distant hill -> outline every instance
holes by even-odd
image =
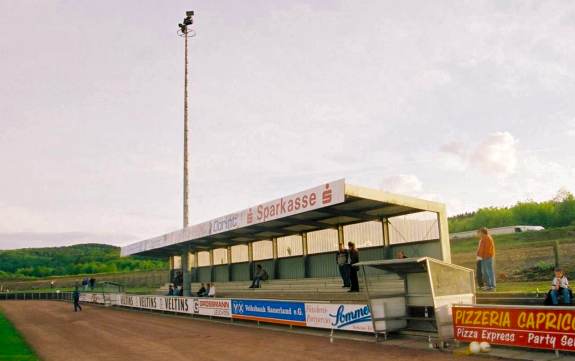
[[[34,248],[0,251],[0,278],[29,278],[98,273],[110,273],[143,270],[158,270],[167,268],[167,260],[157,260],[138,256],[120,257],[120,248],[115,246],[99,244],[81,244],[72,246],[43,248]]]

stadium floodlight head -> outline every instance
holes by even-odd
[[[193,23],[193,19],[194,11],[186,11],[186,16],[183,20],[183,22],[178,24],[179,27],[182,34],[188,34],[188,26],[192,25]]]

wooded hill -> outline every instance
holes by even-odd
[[[98,273],[109,273],[133,271],[167,269],[167,260],[157,260],[144,257],[133,256],[120,258],[120,248],[115,246],[98,244],[81,244],[67,247],[35,248],[0,251],[0,278],[25,278]]]
[[[467,213],[449,218],[449,230],[451,233],[474,230],[483,227],[491,228],[518,225],[532,225],[543,226],[546,228],[565,227],[566,226],[575,225],[575,197],[569,192],[562,190],[551,200],[543,202],[528,201],[524,202],[520,202],[511,207],[495,207],[483,208],[471,213]]]

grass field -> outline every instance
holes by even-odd
[[[548,290],[553,274],[553,270],[555,266],[554,245],[558,245],[560,267],[565,269],[570,280],[575,276],[575,232],[575,227],[558,228],[537,232],[518,233],[494,236],[496,251],[495,264],[497,279],[497,290],[504,292],[536,292],[537,288],[541,290]],[[475,237],[469,239],[455,240],[451,241],[452,262],[469,268],[475,268],[476,257],[475,253],[479,242]]]
[[[39,360],[34,353],[21,336],[8,320],[0,312],[0,361],[34,361]]]

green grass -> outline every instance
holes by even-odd
[[[538,289],[540,295],[544,295],[548,291],[550,287],[551,281],[540,281],[528,282],[530,281],[522,282],[497,282],[497,292],[508,293],[531,293],[536,294]]]
[[[493,237],[496,243],[496,249],[508,249],[517,247],[536,246],[541,246],[557,240],[563,243],[570,243],[575,242],[575,225],[567,227],[548,229],[542,231],[532,232],[515,233],[502,235],[494,235]],[[474,252],[477,248],[478,244],[478,240],[475,236],[471,238],[454,240],[451,243],[451,248],[452,254],[464,253],[469,252]]]
[[[8,320],[0,313],[0,361],[35,361],[39,360],[38,358],[22,337]]]

